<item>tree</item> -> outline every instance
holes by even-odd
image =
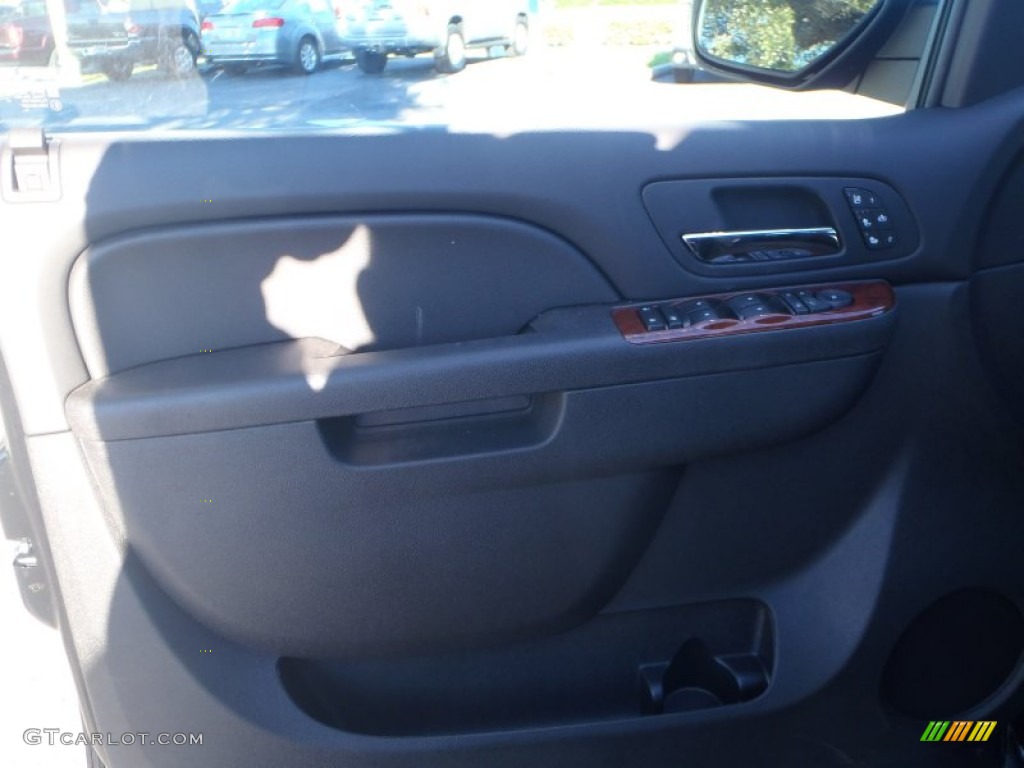
[[[711,54],[727,60],[767,69],[794,71],[802,68],[819,56],[851,30],[876,4],[878,0],[708,0],[701,32],[702,43]]]
[[[797,46],[803,49],[808,49],[824,45],[833,44],[843,37],[877,4],[877,0],[789,0],[794,12],[793,36]]]

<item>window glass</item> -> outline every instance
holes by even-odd
[[[265,11],[276,11],[284,4],[284,0],[237,0],[234,2],[228,2],[223,11],[225,13],[247,13]]]
[[[165,131],[189,130],[351,132],[433,129],[496,133],[565,128],[603,129],[651,123],[672,125],[706,119],[857,118],[901,112],[916,66],[902,44],[898,66],[869,65],[842,90],[799,93],[735,82],[703,68],[693,46],[694,27],[723,56],[772,64],[773,40],[799,48],[800,56],[780,57],[790,69],[818,57],[858,18],[866,17],[874,0],[706,0],[715,11],[694,25],[695,0],[304,0],[27,0],[19,7],[38,22],[16,23],[3,13],[19,5],[0,0],[0,128],[41,124],[51,131],[132,130]],[[915,0],[913,13],[922,12],[928,28],[938,0]],[[887,94],[884,101],[870,97],[866,83]],[[811,24],[810,14],[834,20]]]

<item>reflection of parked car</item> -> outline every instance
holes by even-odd
[[[53,36],[45,0],[16,0],[13,4],[0,4],[0,64],[33,65],[49,65],[54,49]]]
[[[180,77],[193,74],[200,48],[198,12],[192,0],[131,0],[104,4],[98,0],[65,0],[69,51],[79,60],[83,72],[102,72],[114,80],[124,80],[130,76],[136,64],[157,64],[169,74]]]
[[[334,11],[326,0],[238,0],[227,5],[220,13],[209,16],[202,24],[203,51],[208,62],[215,66],[226,66],[237,71],[250,64],[270,63],[291,66],[301,73],[310,74],[317,70],[324,57],[339,55],[345,51],[338,28],[339,22]]]
[[[523,55],[527,51],[529,34],[527,4],[518,0],[368,0],[361,8],[348,14],[346,41],[355,51],[358,65],[365,72],[373,74],[383,71],[389,54],[413,56],[421,53],[434,52],[436,69],[441,72],[457,72],[466,66],[466,48],[501,46],[514,55]]]

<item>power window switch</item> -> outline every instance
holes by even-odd
[[[807,308],[811,313],[824,312],[833,309],[832,305],[820,299],[813,292],[806,290],[798,291],[797,295],[800,300]]]
[[[737,316],[742,320],[754,319],[760,317],[777,313],[766,304],[760,303],[758,304],[748,304],[736,310]]]
[[[697,310],[712,310],[716,308],[716,303],[706,299],[693,299],[682,302],[675,308],[685,316]]]
[[[686,327],[687,324],[685,315],[675,306],[663,306],[659,308],[664,319],[667,325],[668,329],[678,329]]]
[[[766,300],[765,295],[754,293],[737,294],[729,299],[727,303],[734,311],[738,311],[745,307],[764,304]]]
[[[797,295],[797,294],[791,291],[785,291],[780,294],[780,298],[786,305],[793,315],[803,315],[808,314],[810,310]]]
[[[699,309],[689,313],[687,317],[688,320],[691,325],[696,325],[702,323],[721,319],[720,315],[713,309]]]
[[[667,326],[665,319],[658,308],[646,306],[638,309],[638,314],[647,332],[652,332],[665,330]]]

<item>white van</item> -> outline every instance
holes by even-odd
[[[529,38],[529,18],[526,0],[367,0],[363,4],[347,13],[345,44],[355,52],[357,64],[364,73],[377,74],[384,70],[389,54],[412,56],[429,52],[434,53],[436,70],[447,73],[458,72],[466,66],[466,49],[502,46],[512,55],[526,54]]]

